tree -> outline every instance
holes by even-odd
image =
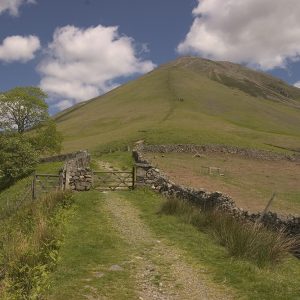
[[[18,134],[19,135],[10,136],[8,137],[4,135],[0,135],[0,171],[1,175],[6,181],[11,182],[17,179],[27,175],[31,173],[34,169],[38,161],[38,154],[28,140],[28,139],[23,136]]]
[[[48,114],[48,107],[45,101],[47,96],[40,88],[32,87],[17,87],[0,95],[0,181],[10,184],[16,180],[30,174],[34,169],[37,163],[40,155],[57,152],[61,151],[62,136],[56,129],[56,125],[50,118]]]
[[[39,88],[35,87],[17,87],[0,95],[0,130],[5,131],[16,131],[19,133],[23,133],[27,130],[32,128],[44,122],[49,118],[48,113],[48,106],[45,101],[47,94]]]
[[[35,150],[39,152],[41,154],[49,154],[58,153],[61,151],[62,145],[62,141],[63,139],[61,133],[57,131],[55,122],[52,120],[48,120],[42,127],[38,127],[35,131],[34,129],[34,134],[29,138],[31,143]]]

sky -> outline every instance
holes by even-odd
[[[0,0],[0,93],[17,86],[40,86],[49,96],[47,100],[52,114],[78,103],[102,94],[124,83],[150,71],[161,64],[171,61],[180,56],[191,55],[216,60],[225,60],[243,64],[255,69],[265,71],[284,80],[293,85],[300,86],[300,0],[129,0]]]

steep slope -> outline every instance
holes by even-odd
[[[184,57],[162,66],[142,77],[118,88],[105,95],[88,101],[59,114],[56,118],[59,129],[65,134],[65,151],[81,148],[87,148],[94,149],[108,143],[122,142],[126,143],[139,139],[144,139],[150,143],[208,143],[231,144],[248,147],[300,149],[300,90],[266,74],[254,71],[239,65],[226,62],[215,62],[198,58]]]

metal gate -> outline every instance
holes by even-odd
[[[121,190],[130,190],[134,189],[135,181],[135,173],[134,169],[131,171],[93,171],[93,187],[98,190],[104,190],[102,191],[108,190],[112,191]]]

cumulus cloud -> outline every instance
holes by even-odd
[[[40,49],[41,45],[38,37],[30,35],[31,36],[10,36],[4,39],[0,47],[0,61],[8,62],[18,61],[22,62],[26,62],[34,58],[36,51]]]
[[[73,104],[71,100],[63,100],[61,101],[56,104],[56,109],[57,107],[60,111],[68,108],[72,106]]]
[[[34,0],[0,0],[0,15],[5,12],[8,11],[10,15],[14,16],[18,16],[19,14],[19,8],[24,4],[34,4],[37,2]]]
[[[294,86],[298,88],[300,88],[300,81],[299,81],[295,83]]]
[[[57,107],[62,108],[78,102],[92,98],[110,90],[117,86],[116,80],[121,77],[125,77],[137,74],[142,74],[151,71],[155,66],[151,61],[143,60],[138,57],[138,53],[135,42],[132,38],[125,36],[121,36],[118,32],[118,27],[106,27],[99,25],[99,26],[82,29],[72,26],[67,26],[57,29],[54,34],[53,40],[49,45],[45,57],[40,64],[38,69],[42,75],[40,86],[56,99],[63,98],[64,100],[58,103]]]
[[[219,60],[227,60],[239,63],[246,63],[252,66],[267,70],[277,67],[285,67],[289,59],[295,61],[300,60],[300,0],[294,0],[284,1],[280,0],[244,0],[240,1],[234,0],[198,0],[199,4],[193,11],[195,18],[193,23],[184,41],[179,44],[177,50],[181,54],[198,54],[204,57]]]

